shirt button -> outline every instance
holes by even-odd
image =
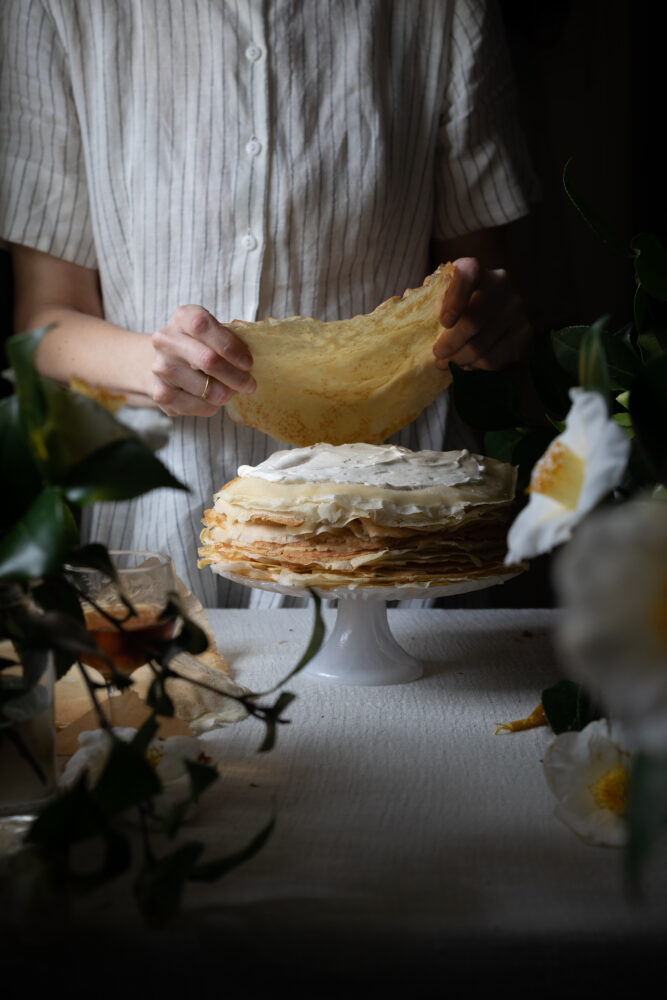
[[[242,239],[242,245],[245,249],[249,251],[255,249],[257,246],[257,240],[252,234],[248,233]]]
[[[255,156],[259,154],[262,148],[261,144],[257,138],[253,137],[248,142],[245,148],[247,153],[252,156]]]
[[[262,55],[262,51],[256,44],[250,43],[247,47],[245,51],[245,55],[249,62],[253,62],[257,61]]]

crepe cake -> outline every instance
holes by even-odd
[[[442,586],[512,573],[503,564],[516,478],[514,466],[465,451],[414,451],[390,444],[382,445],[321,443],[304,448],[278,451],[257,467],[241,466],[236,477],[215,495],[213,508],[205,511],[198,567],[210,566],[215,573],[291,587],[421,587]]]

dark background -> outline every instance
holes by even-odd
[[[571,160],[571,177],[580,193],[628,243],[633,234],[650,230],[665,240],[664,159],[662,155],[662,82],[658,90],[662,37],[655,20],[657,5],[645,0],[500,0],[502,12],[515,69],[519,109],[531,155],[542,187],[542,198],[529,219],[516,224],[513,239],[515,253],[522,263],[522,285],[542,333],[572,323],[589,323],[608,313],[614,327],[631,320],[634,286],[631,260],[614,255],[582,220],[563,193],[562,169]],[[527,579],[500,588],[504,604],[533,606],[551,603],[547,561],[537,561]],[[0,306],[4,320],[2,340],[12,332],[11,267],[7,251],[0,251]]]

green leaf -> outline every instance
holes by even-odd
[[[631,256],[627,245],[609,225],[599,212],[587,203],[578,192],[572,182],[571,175],[571,158],[565,165],[563,172],[563,185],[568,198],[584,220],[593,230],[604,243],[621,256],[626,257]]]
[[[569,374],[576,384],[578,384],[579,372],[579,360],[580,348],[585,335],[591,327],[584,325],[576,325],[563,328],[551,333],[551,340],[555,357],[560,366]]]
[[[580,731],[590,722],[600,718],[600,713],[583,687],[569,680],[561,680],[552,687],[542,692],[542,705],[548,722],[555,734],[571,731]]]
[[[667,829],[667,758],[640,753],[635,756],[631,764],[627,820],[628,828],[628,841],[625,854],[626,870],[631,888],[638,891],[642,873],[657,844],[664,840]]]
[[[25,417],[33,450],[39,456],[45,476],[52,482],[61,483],[66,479],[72,469],[97,450],[113,442],[130,437],[131,432],[116,420],[110,412],[93,400],[67,389],[48,379],[41,379],[45,410],[41,420],[34,420],[29,412]]]
[[[538,394],[547,412],[563,418],[567,413],[570,405],[569,389],[576,384],[577,362],[575,358],[573,371],[569,373],[557,358],[554,350],[553,335],[535,337],[529,360],[529,371]]]
[[[108,822],[87,787],[87,778],[84,773],[73,787],[59,795],[55,801],[42,809],[39,815],[26,834],[26,842],[35,847],[60,880],[66,880],[75,887],[81,889],[91,889],[125,872],[130,867],[131,851],[128,838],[109,827]],[[73,844],[99,837],[102,848],[101,859],[96,869],[83,874],[73,870],[70,863],[70,851]]]
[[[554,352],[559,363],[582,387],[596,389],[606,394],[610,388],[627,390],[642,367],[642,361],[622,337],[612,335],[604,329],[608,317],[602,317],[591,326],[572,326],[552,333]]]
[[[155,771],[134,744],[114,738],[108,759],[92,794],[95,801],[107,816],[115,815],[148,800],[162,791],[162,785]]]
[[[650,305],[648,296],[646,291],[641,284],[637,284],[633,300],[633,316],[635,328],[640,335],[648,326],[650,319]]]
[[[261,708],[258,713],[262,718],[265,724],[265,734],[262,742],[258,749],[258,753],[263,753],[268,752],[274,748],[277,734],[277,723],[284,724],[289,721],[282,718],[282,712],[295,698],[294,694],[284,691],[279,694],[273,706],[266,708]]]
[[[471,426],[488,430],[497,430],[520,425],[525,421],[521,410],[519,390],[512,376],[505,372],[486,371],[482,370],[465,371],[451,362],[449,367],[453,378],[452,390],[455,407],[461,418]]]
[[[484,435],[484,450],[485,454],[500,461],[515,465],[514,457],[518,446],[525,439],[527,432],[524,428],[508,428],[503,430],[490,431]]]
[[[629,436],[633,436],[632,425],[632,418],[628,412],[621,412],[612,414],[612,419],[629,432]]]
[[[30,425],[41,425],[45,419],[46,407],[43,391],[43,381],[37,373],[34,364],[34,356],[40,342],[52,327],[52,325],[10,337],[6,344],[7,357],[14,371],[16,392],[22,418]]]
[[[118,582],[118,573],[106,547],[99,543],[87,543],[69,551],[67,555],[67,563],[72,567],[97,570],[112,580]]]
[[[6,531],[25,511],[38,495],[42,487],[42,479],[31,455],[19,418],[18,400],[16,396],[10,396],[0,400],[0,466],[5,476],[10,478],[11,488],[0,489],[0,533]]]
[[[131,742],[132,747],[143,756],[148,748],[151,741],[157,733],[159,726],[155,716],[151,714],[144,722],[136,733]]]
[[[602,317],[587,330],[582,339],[579,355],[579,385],[585,390],[598,392],[607,400],[610,390],[610,381],[606,355],[601,336],[603,326],[607,323],[609,317]]]
[[[205,632],[185,612],[183,604],[177,593],[172,593],[161,617],[170,618],[181,618],[182,624],[177,635],[167,640],[162,644],[156,641],[155,645],[159,651],[155,658],[165,665],[181,652],[187,652],[195,656],[207,651],[209,644],[209,640]]]
[[[638,345],[644,362],[648,363],[664,355],[667,351],[667,333],[664,331],[658,331],[653,329],[649,329],[638,336]]]
[[[641,233],[634,237],[630,244],[635,253],[635,272],[638,280],[643,288],[645,288],[649,295],[663,302],[667,302],[667,252],[660,241],[655,235],[648,233]]]
[[[272,833],[275,825],[275,819],[272,818],[251,840],[244,848],[225,857],[217,860],[208,862],[198,866],[191,872],[190,877],[191,881],[211,882],[223,876],[258,853],[268,840]]]
[[[103,501],[130,499],[161,487],[188,490],[186,486],[176,479],[166,467],[139,438],[128,437],[122,440],[117,440],[93,452],[67,473],[61,485],[69,501],[82,505]]]
[[[170,854],[158,860],[148,860],[140,872],[134,884],[134,894],[140,909],[149,924],[159,927],[164,925],[179,911],[184,886],[203,850],[203,844],[196,842],[190,842],[179,847]]]
[[[0,542],[0,579],[26,581],[48,575],[58,571],[65,553],[71,546],[76,534],[76,526],[71,513],[64,502],[61,492],[57,487],[46,487],[18,523],[6,533]]]
[[[167,692],[165,687],[167,678],[164,671],[159,671],[150,685],[146,695],[146,703],[154,712],[166,718],[172,718],[175,713],[173,702]]]
[[[647,364],[642,372],[636,379],[631,389],[629,409],[638,443],[653,472],[655,480],[667,484],[667,354]]]

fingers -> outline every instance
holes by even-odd
[[[151,335],[155,354],[153,366],[153,399],[168,415],[212,416],[235,392],[247,394],[253,392],[256,386],[250,371],[252,358],[242,340],[200,306],[188,305],[178,307],[167,326]]]
[[[442,325],[447,329],[453,328],[467,308],[473,294],[479,286],[480,281],[487,272],[483,271],[477,258],[459,258],[454,264],[454,274],[443,298],[440,317]]]
[[[487,270],[480,268],[476,260],[473,267],[468,258],[456,262],[456,274],[443,300],[441,320],[445,317],[449,320],[455,312],[458,319],[440,334],[433,346],[436,367],[446,369],[451,361],[465,368],[501,369],[525,357],[532,334],[531,324],[526,316],[521,298],[512,291],[505,270]],[[468,302],[461,308],[465,294],[469,294]]]

